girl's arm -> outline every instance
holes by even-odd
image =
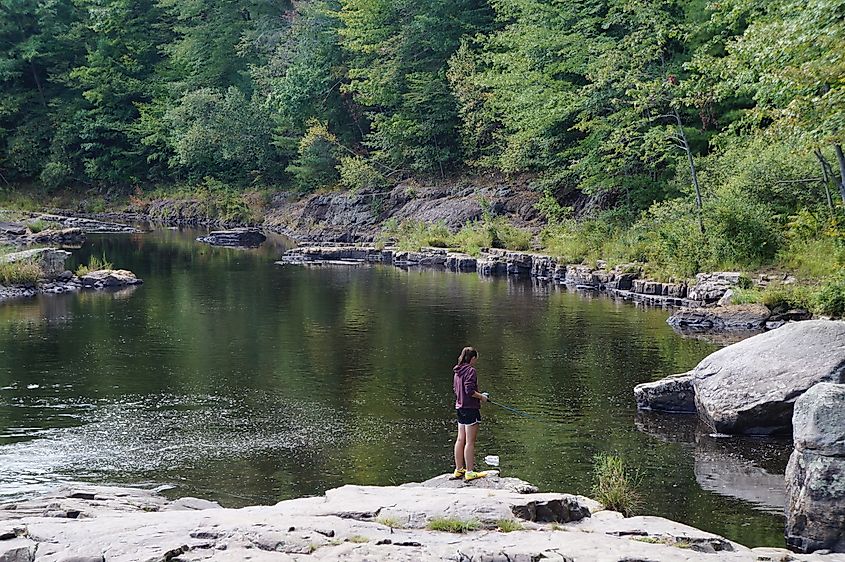
[[[473,391],[472,397],[480,400],[483,402],[487,402],[488,399],[486,395],[482,394],[477,391]]]

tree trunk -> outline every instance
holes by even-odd
[[[834,150],[836,154],[839,167],[840,175],[839,189],[844,205],[845,203],[845,154],[843,153],[842,144],[834,144]]]
[[[678,133],[682,143],[682,147],[687,156],[691,174],[691,179],[694,187],[696,199],[697,217],[700,234],[704,234],[704,228],[702,216],[702,206],[703,208],[700,186],[697,176],[697,171],[695,166],[694,159],[683,128],[681,118],[676,108],[672,110],[677,124]]]
[[[818,160],[819,160],[822,172],[822,180],[825,192],[827,204],[832,213],[834,208],[829,184],[832,180],[832,174],[828,173],[830,166],[820,149],[815,149],[814,152]]]
[[[30,65],[31,71],[36,84],[39,95],[42,105],[46,110],[47,104],[46,100],[41,83],[34,65],[31,60],[29,64]]]

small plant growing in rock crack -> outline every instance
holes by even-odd
[[[365,543],[369,542],[369,538],[365,536],[361,535],[352,535],[347,538],[347,542],[362,544],[360,543]]]
[[[524,530],[524,526],[519,522],[512,519],[501,519],[496,521],[496,526],[499,531],[505,533]]]
[[[428,521],[426,528],[432,531],[439,531],[455,533],[463,533],[477,530],[481,527],[479,521],[474,519],[466,520],[442,517],[443,518],[435,518]]]
[[[627,470],[621,457],[608,454],[598,454],[594,459],[594,480],[593,493],[596,500],[603,504],[606,509],[617,511],[621,513],[626,517],[632,517],[642,506],[642,497],[638,489],[641,479],[638,473]]]
[[[392,528],[390,529],[399,528],[403,528],[404,524],[398,519],[394,517],[380,517],[376,519],[376,522],[380,524]]]
[[[80,265],[75,272],[78,277],[81,277],[89,273],[96,271],[109,269],[113,269],[113,264],[106,259],[105,255],[100,258],[92,255],[87,265]]]

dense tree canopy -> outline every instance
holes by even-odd
[[[0,0],[0,180],[8,186],[38,184],[50,188],[93,188],[119,191],[213,178],[236,187],[257,186],[279,189],[382,186],[413,175],[447,176],[485,171],[531,174],[537,186],[562,202],[588,199],[591,212],[619,208],[630,223],[655,203],[692,204],[703,232],[709,205],[755,194],[756,202],[780,205],[775,211],[788,214],[801,205],[824,204],[824,190],[831,194],[829,207],[845,199],[843,143],[845,139],[845,0],[726,0],[713,5],[701,0],[427,0],[255,0],[237,3],[220,0]],[[737,160],[763,161],[759,138],[781,165],[779,178],[760,167],[743,182],[726,172]]]

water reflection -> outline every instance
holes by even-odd
[[[695,479],[704,490],[745,501],[773,514],[782,514],[785,506],[785,483],[784,478],[785,466],[792,448],[789,441],[767,438],[756,438],[740,436],[721,437],[711,434],[709,429],[694,415],[672,415],[653,412],[638,412],[636,422],[638,429],[660,440],[688,445],[693,450]]]

